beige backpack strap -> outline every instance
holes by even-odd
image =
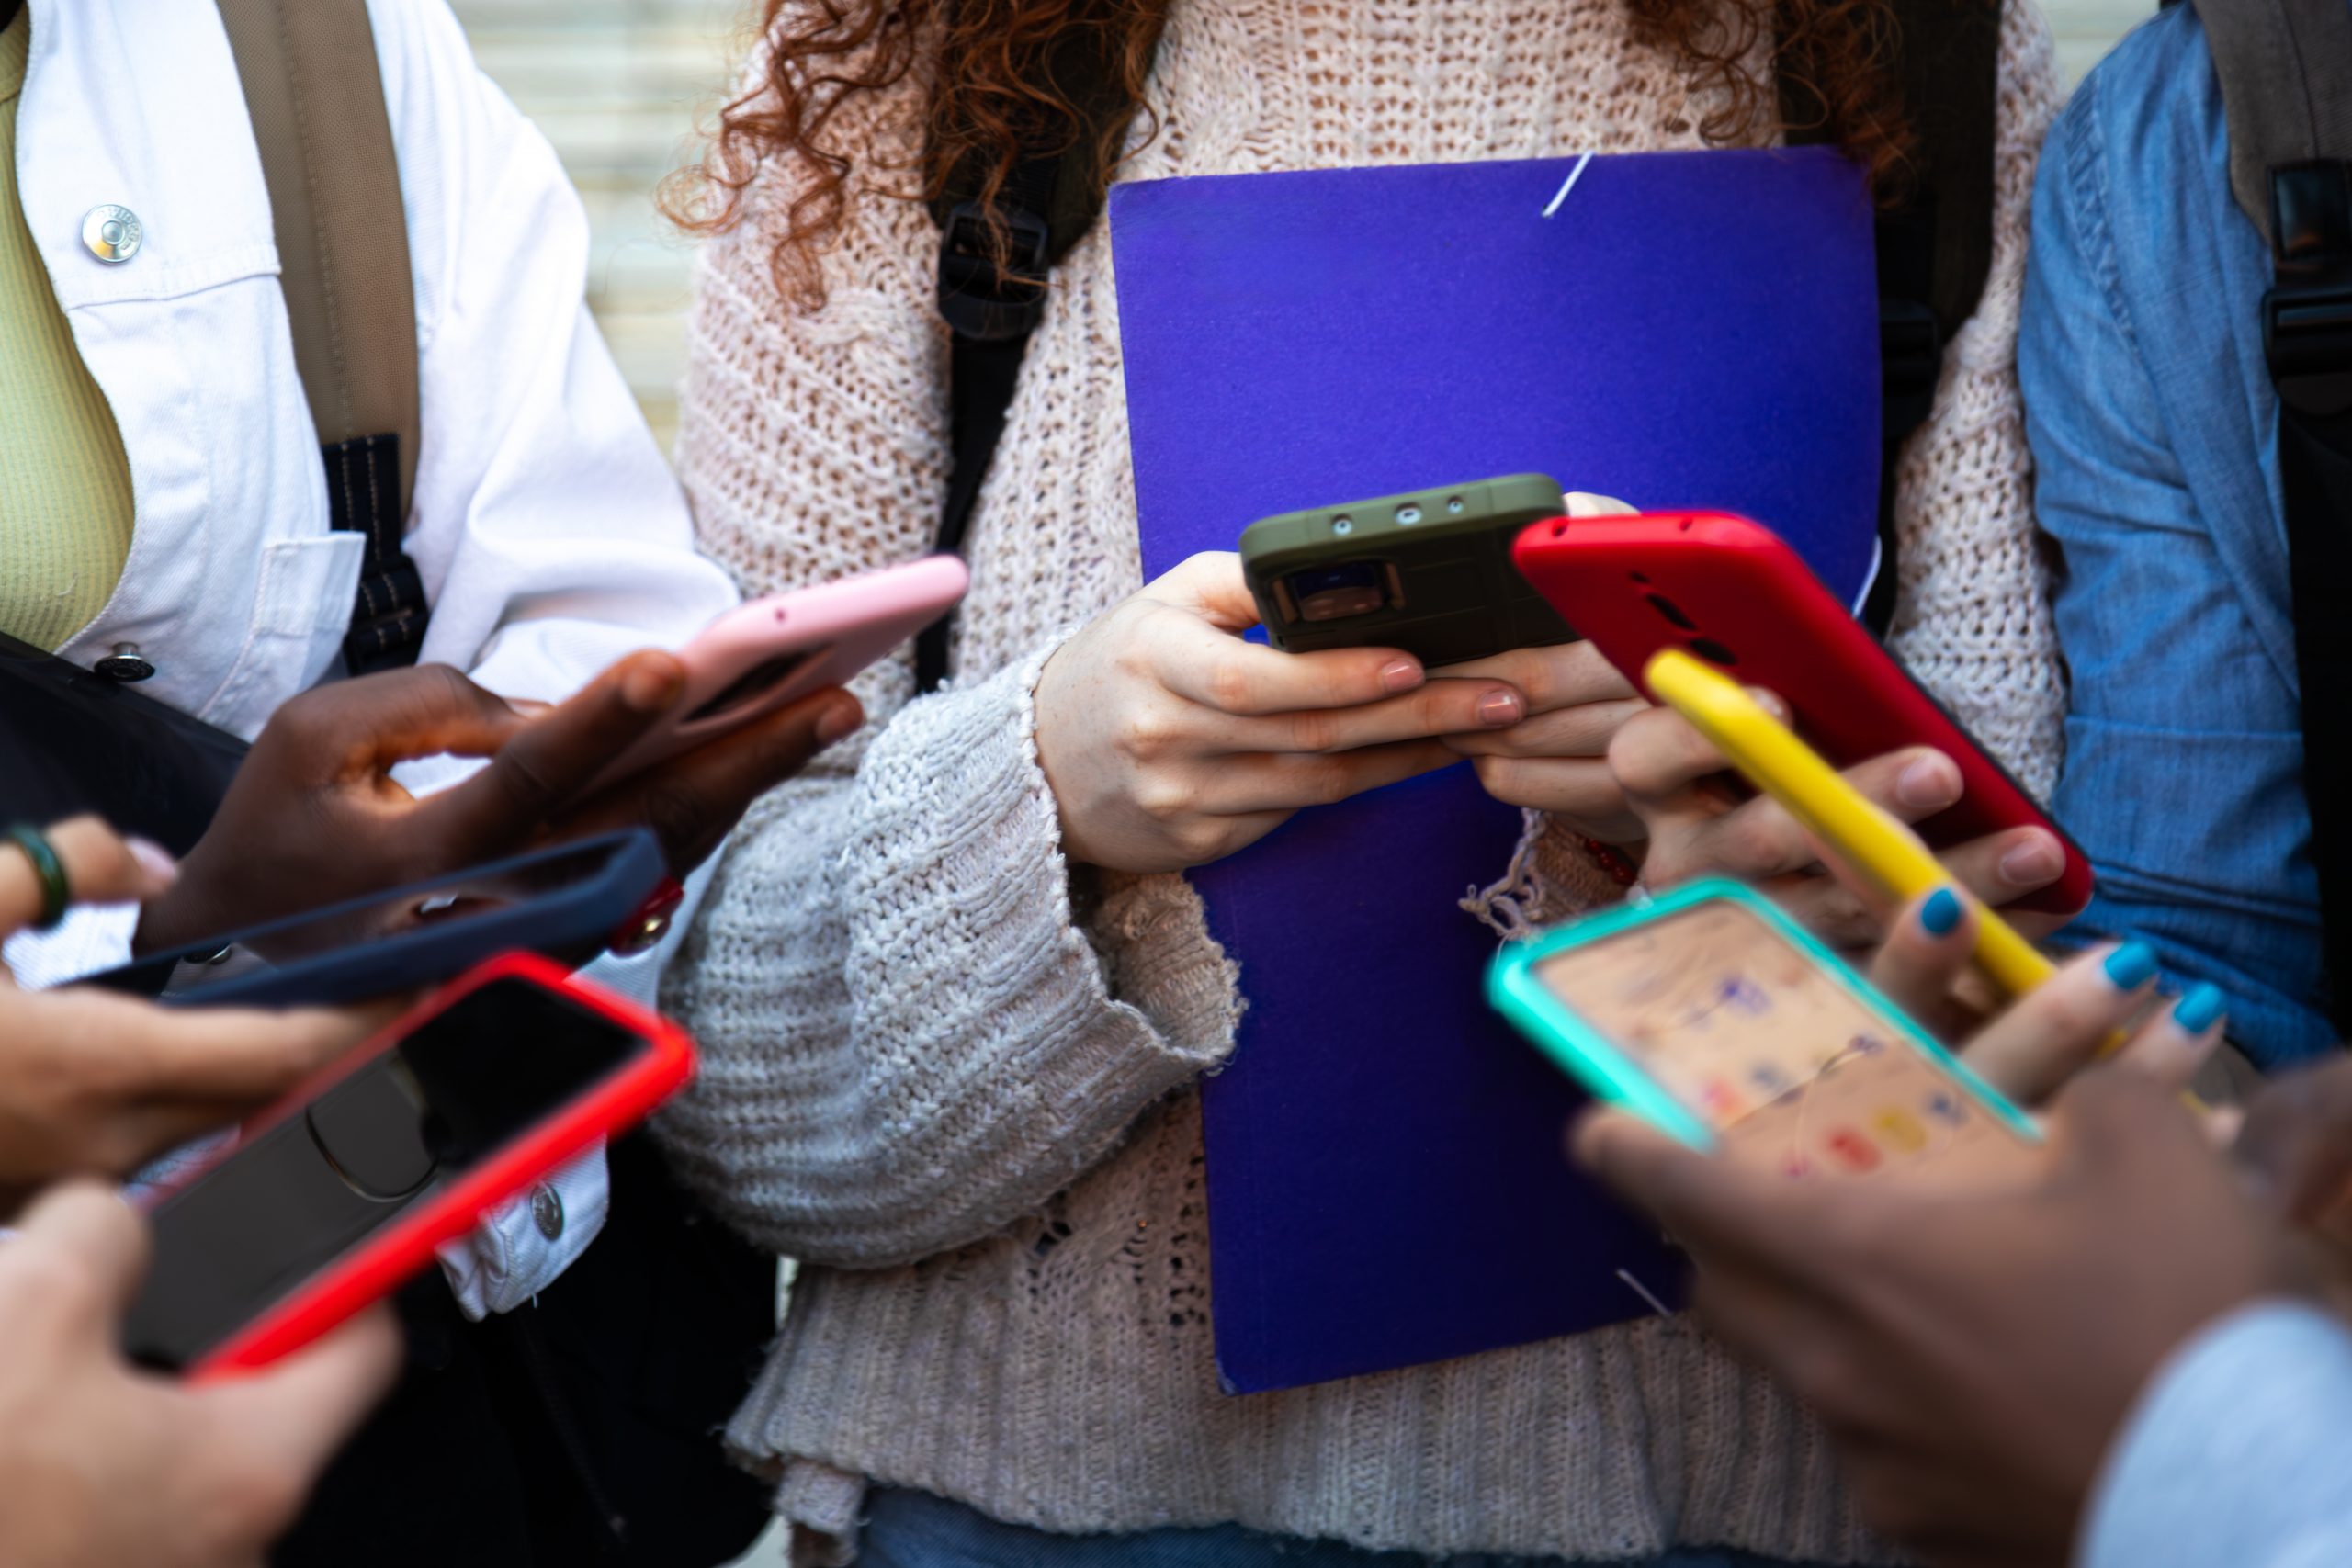
[[[421,582],[400,548],[420,446],[415,304],[398,163],[366,0],[217,0],[240,73],[264,169],[298,367],[326,459],[334,526],[366,534],[368,545],[346,656],[355,671],[413,661],[426,615]]]
[[[2231,186],[2241,207],[2267,240],[2274,239],[2272,168],[2324,160],[2352,161],[2352,10],[2341,0],[2194,0],[2222,87],[2229,133]]]

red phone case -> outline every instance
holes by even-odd
[[[185,1371],[191,1381],[209,1382],[268,1364],[306,1346],[391,1292],[432,1262],[438,1246],[470,1230],[488,1209],[516,1195],[603,1136],[620,1132],[644,1117],[690,1077],[696,1058],[690,1039],[679,1027],[646,1010],[574,977],[560,966],[528,952],[492,958],[458,978],[245,1125],[249,1135],[299,1114],[320,1094],[472,992],[496,980],[521,980],[551,991],[639,1036],[647,1049],[598,1085],[468,1171],[443,1190],[363,1240],[352,1251],[269,1308]],[[174,1185],[173,1191],[201,1179],[209,1165]]]
[[[1939,848],[2026,824],[2048,829],[2065,845],[2066,868],[2058,881],[2009,907],[2061,914],[2076,913],[2089,899],[2094,875],[2086,857],[2024,791],[1850,615],[1786,544],[1759,524],[1728,514],[1696,513],[1553,519],[1532,525],[1516,540],[1512,558],[1521,571],[1615,667],[1638,683],[1648,660],[1662,648],[1681,647],[1750,685],[1770,689],[1792,705],[1804,738],[1832,762],[1843,768],[1906,745],[1928,745],[1949,756],[1962,771],[1965,791],[1958,803],[1917,826],[1922,838]]]

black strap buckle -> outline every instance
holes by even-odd
[[[1047,260],[1049,231],[1045,219],[1020,208],[1000,207],[1008,251],[1001,265],[990,246],[988,209],[976,202],[963,202],[952,209],[943,229],[937,291],[939,311],[956,335],[982,342],[1001,342],[1024,336],[1036,327],[1045,310],[1050,268]]]
[[[2264,344],[2267,366],[2283,401],[2305,413],[2328,417],[2352,407],[2352,164],[2334,160],[2315,160],[2270,168],[2275,284],[2263,299]]]

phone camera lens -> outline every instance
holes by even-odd
[[[1446,505],[1446,509],[1449,514],[1461,514],[1465,509],[1465,504],[1461,498],[1456,497],[1448,499]]]
[[[1419,523],[1423,516],[1423,513],[1418,505],[1408,504],[1396,508],[1395,514],[1396,521],[1401,525],[1409,525]]]
[[[1347,535],[1351,533],[1353,528],[1352,519],[1347,516],[1341,516],[1333,520],[1330,530],[1336,535]]]

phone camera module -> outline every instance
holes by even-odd
[[[1333,534],[1344,536],[1351,533],[1354,525],[1351,518],[1344,515],[1333,520],[1330,525]]]
[[[1418,505],[1407,504],[1396,508],[1395,520],[1399,525],[1412,525],[1422,520],[1423,512]]]
[[[1365,561],[1299,570],[1283,580],[1301,622],[1318,623],[1355,617],[1380,610],[1388,604],[1386,575],[1379,562]]]

